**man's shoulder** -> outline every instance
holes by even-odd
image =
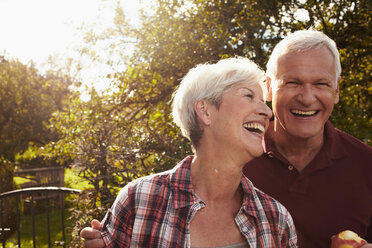
[[[359,139],[348,133],[339,129],[335,128],[334,131],[335,138],[335,142],[337,142],[337,145],[344,147],[346,151],[348,151],[349,154],[353,154],[355,156],[359,154],[362,154],[367,155],[372,157],[372,147],[368,145]]]

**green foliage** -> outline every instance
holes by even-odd
[[[79,172],[78,170],[70,168],[66,168],[65,171],[65,187],[70,188],[78,189],[81,190],[93,188],[86,179],[82,178],[78,176]]]
[[[0,66],[0,155],[13,162],[17,153],[22,153],[27,149],[30,142],[36,145],[43,145],[58,138],[51,130],[46,128],[46,125],[53,112],[62,108],[66,95],[71,94],[68,88],[71,84],[71,80],[61,75],[49,73],[44,76],[39,74],[33,66],[27,66],[15,60],[1,60]]]
[[[22,212],[22,202],[20,201],[20,197],[11,197],[10,199],[6,198],[2,198],[0,201],[0,206],[4,212],[0,218],[3,218],[4,227],[7,227],[14,231],[16,229],[16,225],[15,221],[17,214],[17,206]],[[11,162],[7,160],[0,156],[0,193],[2,193],[14,190],[18,188],[13,179],[14,169]],[[4,238],[6,238],[12,233],[7,232]]]

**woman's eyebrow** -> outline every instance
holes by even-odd
[[[251,94],[255,95],[255,92],[249,88],[244,86],[243,86],[240,88],[245,89],[251,92]]]

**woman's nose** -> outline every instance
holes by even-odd
[[[267,103],[261,102],[259,108],[258,107],[259,113],[259,114],[264,116],[268,118],[266,119],[271,119],[271,118],[273,114],[270,108],[268,108],[270,107],[265,104]]]

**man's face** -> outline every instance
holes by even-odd
[[[281,131],[288,135],[298,138],[308,139],[314,137],[323,138],[323,133],[324,125],[330,116],[334,106],[339,100],[338,79],[336,78],[334,58],[329,50],[325,47],[321,47],[304,52],[296,53],[290,53],[279,57],[276,78],[272,79],[268,78],[268,82],[271,86],[271,91],[269,99],[271,95],[273,111],[275,116],[275,127],[277,131]]]

